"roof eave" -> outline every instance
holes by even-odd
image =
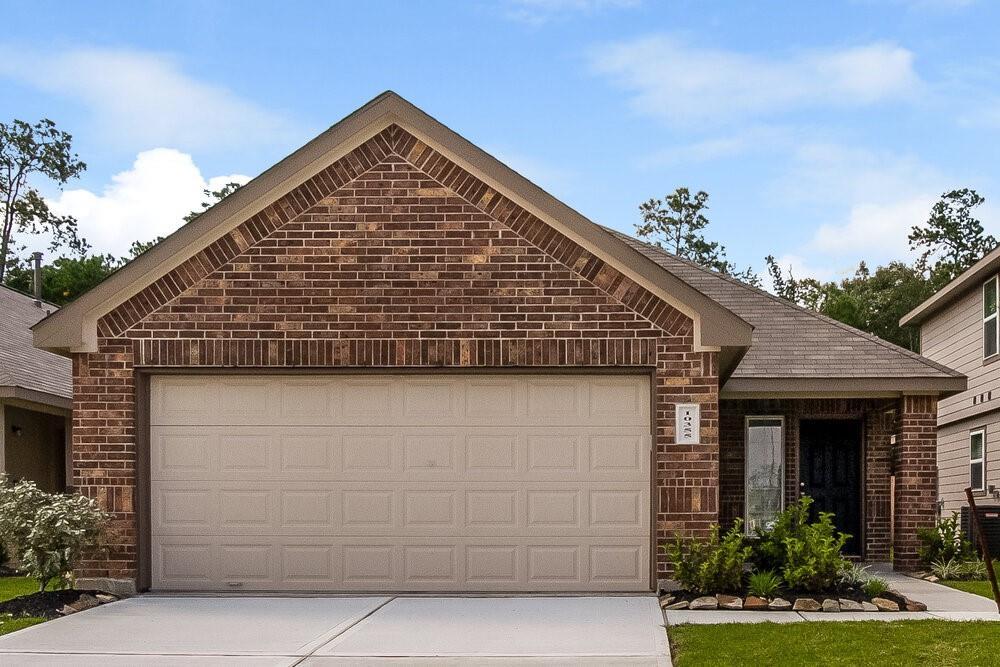
[[[957,299],[973,287],[993,273],[1000,269],[1000,246],[989,253],[930,297],[900,319],[900,326],[914,326],[919,325]]]
[[[0,386],[0,399],[10,399],[48,406],[62,410],[70,410],[72,407],[72,397],[60,395],[15,385]]]
[[[964,375],[952,376],[898,377],[738,377],[730,378],[721,389],[720,398],[763,398],[767,397],[782,398],[809,397],[858,397],[897,396],[919,394],[949,396],[966,390],[968,381]]]

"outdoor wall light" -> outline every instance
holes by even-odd
[[[11,430],[14,435],[18,437],[20,437],[23,431],[22,427],[16,425],[12,425]]]

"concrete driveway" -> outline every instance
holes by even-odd
[[[657,598],[650,596],[544,597],[202,597],[146,596],[114,603],[0,637],[0,665],[186,665],[315,666],[367,663],[390,664],[498,664],[503,663],[669,665],[669,649]]]

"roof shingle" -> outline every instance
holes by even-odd
[[[72,398],[72,368],[70,359],[33,347],[31,327],[58,307],[42,302],[41,307],[36,306],[32,297],[6,287],[0,286],[0,341],[0,388],[19,388],[67,399]]]

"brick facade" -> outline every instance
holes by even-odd
[[[693,321],[397,126],[391,126],[100,319],[98,352],[74,355],[73,485],[114,512],[114,530],[107,552],[84,563],[79,575],[134,578],[137,566],[136,497],[136,368],[297,368],[573,368],[628,367],[648,369],[654,377],[655,523],[657,538],[700,533],[718,519],[719,422],[717,353],[693,351]],[[674,446],[674,403],[701,403],[703,445]]]
[[[799,420],[804,419],[856,419],[862,422],[863,443],[862,509],[863,557],[870,561],[888,561],[891,553],[898,569],[916,568],[916,528],[933,524],[936,487],[935,397],[907,396],[900,399],[785,399],[723,400],[720,405],[721,440],[720,445],[720,522],[729,525],[744,514],[745,417],[749,416],[780,415],[785,417],[785,505],[799,498]],[[893,474],[895,478],[895,527],[893,523],[893,498],[891,485]]]

